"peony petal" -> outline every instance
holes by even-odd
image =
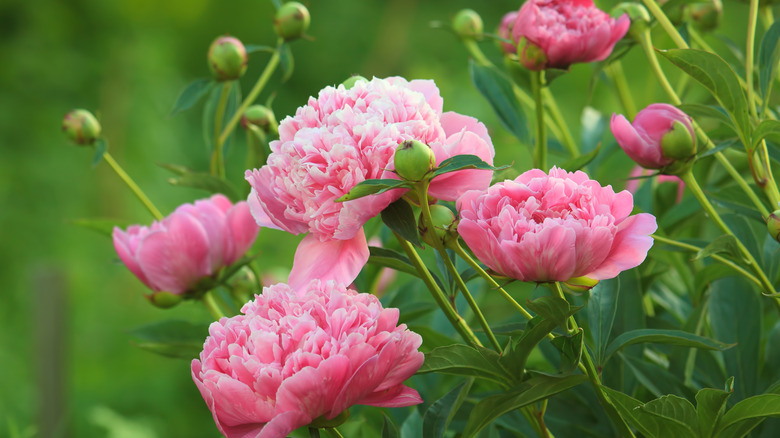
[[[114,227],[112,234],[113,244],[118,256],[129,270],[141,281],[149,288],[153,288],[152,284],[151,284],[138,263],[135,253],[132,251],[130,242],[131,236],[117,227]]]
[[[253,244],[259,232],[259,227],[254,219],[247,202],[238,202],[227,212],[226,223],[227,228],[232,244],[232,253],[226,255],[225,264],[229,265],[240,259],[243,255]]]
[[[342,284],[350,284],[357,276],[369,258],[369,251],[364,232],[360,230],[351,240],[330,240],[322,241],[316,236],[310,233],[302,241],[297,248],[288,284],[294,289],[304,288],[312,280],[318,279],[323,281],[334,280]]]
[[[404,385],[398,385],[392,388],[372,394],[362,399],[358,404],[379,407],[403,407],[412,406],[424,402],[417,391]]]
[[[596,269],[585,276],[599,280],[614,278],[622,271],[636,267],[644,261],[650,248],[653,244],[653,239],[650,235],[657,230],[656,218],[652,215],[645,213],[641,213],[630,217],[619,225],[619,230],[614,239],[612,249],[606,260]]]

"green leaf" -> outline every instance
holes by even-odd
[[[560,375],[568,375],[574,372],[577,368],[580,362],[583,346],[584,337],[582,328],[580,328],[578,332],[571,336],[556,336],[551,342],[561,353],[561,359],[558,371]]]
[[[726,344],[715,340],[678,330],[650,329],[637,329],[622,334],[613,340],[608,347],[605,356],[608,358],[617,351],[629,345],[640,343],[654,343],[712,350],[724,350],[729,348],[734,345]]]
[[[180,176],[189,173],[195,173],[195,171],[185,166],[176,164],[168,163],[155,163],[159,166],[175,174]]]
[[[382,266],[387,267],[419,277],[419,273],[407,257],[393,250],[385,248],[375,247],[369,246],[369,250],[370,254],[368,262]]]
[[[362,181],[354,186],[349,192],[336,199],[335,202],[343,202],[360,198],[374,194],[380,194],[393,189],[404,188],[411,188],[411,184],[397,179],[371,179]]]
[[[382,438],[399,438],[399,433],[398,429],[394,423],[389,418],[386,414],[383,413],[383,421]]]
[[[463,432],[463,438],[470,438],[476,436],[478,432],[500,416],[535,402],[543,400],[587,381],[587,375],[571,375],[564,377],[536,376],[526,381],[516,389],[505,393],[488,397],[479,402],[471,412],[469,419]]]
[[[649,412],[643,408],[645,404],[619,391],[614,390],[605,386],[600,386],[610,399],[622,418],[631,425],[638,429],[646,438],[660,438],[681,437],[690,436],[690,427],[683,426],[676,419],[660,415],[656,415],[657,411],[668,412],[674,405],[668,406],[660,405],[652,407]]]
[[[270,154],[270,149],[268,145],[268,141],[265,133],[256,125],[248,124],[246,131],[246,145],[247,149],[246,166],[249,169],[254,169],[259,168],[266,164],[268,155]]]
[[[681,397],[674,395],[666,395],[651,401],[643,405],[640,409],[645,412],[656,417],[664,423],[668,429],[678,431],[668,436],[697,438],[698,424],[698,419],[696,411],[693,405],[687,400]]]
[[[85,219],[79,219],[67,220],[68,223],[80,226],[94,231],[108,237],[112,237],[113,229],[117,227],[124,229],[133,223],[124,220],[108,219]]]
[[[777,139],[780,134],[780,121],[768,119],[760,122],[753,132],[752,139],[751,148],[755,149],[762,140],[768,137],[771,137]]]
[[[499,364],[500,356],[495,351],[479,347],[472,347],[461,343],[436,348],[425,354],[425,360],[417,374],[424,374],[433,372],[488,379],[503,385],[515,378]]]
[[[710,119],[714,119],[723,124],[731,128],[736,134],[737,130],[733,121],[728,114],[721,107],[701,104],[682,104],[677,106],[680,110],[684,112],[701,123],[700,119],[706,118]]]
[[[571,308],[565,299],[553,296],[543,296],[526,303],[527,308],[557,325],[565,329],[569,317],[582,307]]]
[[[611,333],[617,311],[619,297],[620,283],[619,278],[600,281],[596,286],[591,289],[587,307],[587,313],[588,323],[594,343],[597,364],[603,365],[607,346]]]
[[[409,242],[418,247],[422,247],[422,243],[420,239],[415,216],[411,206],[403,199],[399,199],[391,204],[381,212],[381,219],[390,229]]]
[[[707,257],[713,254],[726,253],[736,260],[743,260],[736,238],[732,235],[728,234],[729,235],[721,235],[705,247],[698,251],[693,260],[698,260],[702,258]]]
[[[433,403],[426,411],[423,417],[423,437],[442,438],[452,418],[467,396],[474,380],[470,379],[457,386],[440,399]]]
[[[278,49],[280,53],[280,61],[282,72],[282,83],[286,82],[291,76],[294,70],[294,60],[290,44],[285,43],[281,45]]]
[[[231,201],[236,202],[241,199],[237,192],[229,182],[216,176],[206,173],[190,173],[168,179],[169,183],[175,186],[180,186],[201,189],[213,193],[221,193],[228,197]]]
[[[208,334],[208,323],[195,324],[187,321],[177,320],[164,320],[136,328],[128,331],[132,339],[132,343],[141,348],[164,356],[177,358],[192,359],[197,357],[203,349],[203,345]]]
[[[191,108],[194,104],[213,89],[216,84],[216,82],[209,78],[202,78],[194,81],[185,87],[178,97],[170,113],[171,116]]]
[[[417,409],[413,409],[409,415],[402,424],[400,432],[400,438],[420,438],[422,431],[422,417]]]
[[[765,370],[769,372],[769,376],[774,379],[780,379],[780,359],[780,321],[778,321],[768,335],[765,347],[765,357],[764,361],[765,365]]]
[[[573,172],[581,169],[587,165],[596,158],[601,148],[599,143],[591,152],[573,158],[562,164],[560,167],[570,172]]]
[[[777,43],[780,39],[780,23],[776,22],[766,31],[761,42],[758,56],[759,84],[760,90],[763,97],[762,112],[765,112],[768,104],[772,86],[775,78],[778,64],[780,61],[780,44]]]
[[[745,145],[749,144],[751,128],[749,118],[747,101],[735,72],[724,60],[714,53],[693,49],[671,49],[658,51],[660,54],[684,71],[710,91],[713,95],[731,116],[736,124],[740,138]]]
[[[780,415],[780,394],[762,394],[745,399],[735,405],[724,414],[718,427],[716,433],[718,437],[739,437],[744,436],[769,416],[776,416]]]
[[[526,118],[515,96],[511,82],[506,76],[494,67],[477,65],[472,59],[469,65],[469,69],[472,81],[475,87],[487,100],[495,112],[503,127],[523,143],[529,143],[529,135]]]
[[[755,394],[760,366],[760,348],[762,311],[761,298],[746,281],[738,277],[728,277],[712,283],[709,304],[709,317],[714,337],[725,343],[736,343],[738,347],[722,352],[726,375],[735,377],[734,398],[738,401],[749,395]]]
[[[106,152],[107,148],[107,144],[106,140],[102,138],[98,138],[95,142],[95,153],[92,160],[92,168],[95,168],[101,161]]]
[[[456,155],[443,161],[434,171],[433,176],[434,177],[451,172],[466,169],[472,169],[491,170],[493,171],[506,169],[510,167],[509,165],[499,167],[495,167],[483,161],[482,159],[475,155],[463,154],[465,155]]]
[[[703,438],[710,438],[726,408],[726,403],[733,391],[733,377],[727,382],[728,391],[711,388],[705,388],[699,391],[696,395],[698,423],[700,436]]]

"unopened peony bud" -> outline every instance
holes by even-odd
[[[431,219],[433,224],[433,229],[428,228],[425,223],[421,214],[418,221],[418,230],[424,242],[429,245],[436,246],[436,241],[443,245],[448,236],[451,226],[455,221],[455,215],[450,209],[443,205],[435,204],[430,206]]]
[[[182,295],[178,295],[168,292],[163,291],[154,293],[146,296],[150,303],[151,303],[156,307],[163,309],[171,308],[179,304],[183,299]]]
[[[689,4],[685,11],[688,19],[696,30],[700,32],[710,32],[716,29],[719,25],[722,14],[722,4],[720,0],[709,0],[705,2],[695,3]]]
[[[350,89],[359,81],[364,81],[369,82],[367,81],[369,80],[362,76],[358,75],[353,75],[349,77],[349,78],[342,82],[342,84],[346,89]]]
[[[484,30],[483,21],[477,12],[471,9],[463,9],[457,13],[453,19],[452,24],[453,29],[458,36],[462,39],[480,39]]]
[[[281,8],[277,11],[274,22],[274,28],[277,34],[286,41],[294,40],[303,36],[307,30],[310,24],[310,14],[307,8],[299,2],[288,2],[281,6]]]
[[[236,38],[228,36],[223,36],[216,39],[211,45],[208,52],[208,61],[211,72],[218,81],[234,80],[240,78],[245,73],[247,66],[248,56],[245,48],[241,41]]]
[[[675,159],[686,159],[694,155],[696,151],[696,146],[695,137],[691,132],[689,126],[679,121],[675,120],[670,131],[663,135],[661,142],[661,149],[664,157]]]
[[[588,291],[597,285],[599,281],[588,277],[583,276],[581,277],[577,277],[571,278],[563,283],[568,287],[568,289],[575,293],[582,293]]]
[[[505,14],[500,23],[497,33],[500,38],[512,41],[512,30],[518,14],[518,11],[512,11],[506,14]],[[508,55],[515,54],[517,51],[516,44],[503,41],[499,41],[499,45],[503,52]]]
[[[648,26],[651,20],[650,14],[644,6],[638,3],[630,2],[626,2],[616,5],[611,12],[611,16],[615,17],[619,17],[625,14],[629,16],[631,23],[628,31],[628,35],[635,39],[639,38],[641,33],[648,29]]]
[[[771,236],[780,243],[780,210],[776,210],[771,214],[767,220],[767,229]]]
[[[521,36],[517,46],[517,53],[519,62],[528,69],[533,71],[537,71],[545,69],[547,62],[547,57],[542,49],[528,40],[527,38]]]
[[[431,148],[427,145],[417,140],[408,140],[401,143],[397,148],[394,155],[394,164],[396,173],[403,179],[409,181],[421,181],[429,171],[433,169],[435,165],[435,157]]]
[[[92,145],[100,135],[101,131],[101,125],[93,115],[89,111],[82,109],[74,109],[66,114],[63,118],[62,129],[68,137],[72,141],[79,145]]]
[[[241,119],[241,123],[244,128],[248,129],[249,125],[255,125],[265,132],[269,132],[276,129],[274,128],[278,125],[273,112],[271,109],[263,105],[252,105],[246,109]]]

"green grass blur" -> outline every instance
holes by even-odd
[[[175,163],[206,171],[209,153],[203,141],[200,106],[171,118],[168,114],[178,93],[192,80],[209,75],[204,54],[214,37],[228,33],[248,44],[274,45],[271,1],[149,0],[4,0],[0,5],[0,145],[0,401],[0,436],[35,437],[52,418],[41,418],[41,412],[64,412],[55,436],[102,437],[218,437],[210,415],[191,379],[188,361],[162,358],[132,346],[125,330],[164,318],[209,320],[208,314],[194,302],[164,312],[147,304],[143,285],[118,261],[109,238],[68,222],[80,218],[109,218],[124,223],[149,223],[152,219],[104,162],[92,167],[92,150],[70,145],[60,132],[61,117],[69,110],[81,106],[99,115],[109,150],[165,214],[182,203],[206,196],[204,192],[171,186],[165,181],[171,174],[154,163]],[[460,8],[475,7],[491,33],[505,12],[519,7],[520,1],[483,2],[399,0],[395,1],[353,0],[336,2],[310,1],[312,40],[294,43],[295,71],[288,82],[281,84],[278,72],[258,101],[264,101],[272,90],[276,95],[273,106],[279,121],[325,86],[339,83],[352,74],[435,79],[444,99],[444,108],[475,116],[487,124],[497,148],[497,164],[513,163],[519,171],[529,168],[527,149],[518,145],[498,123],[490,108],[470,84],[466,51],[453,34],[429,27],[431,20],[448,21]],[[585,93],[593,69],[583,64],[552,85],[576,138],[581,112],[586,103],[603,108],[617,108],[613,95],[598,86],[592,97]],[[257,245],[269,270],[289,268],[298,238],[264,230]],[[268,54],[254,53],[241,86],[247,91],[265,65]],[[662,95],[650,79],[633,91],[640,108]],[[621,170],[603,170],[613,184],[631,169],[624,159],[616,161]],[[633,83],[638,84],[647,76],[641,65],[626,63]],[[241,166],[235,163],[228,179],[245,188]],[[483,48],[495,61],[501,59],[494,44],[484,41]]]

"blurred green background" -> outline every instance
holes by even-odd
[[[61,116],[79,106],[98,114],[111,153],[166,214],[182,203],[207,196],[205,192],[171,186],[165,181],[172,175],[154,163],[179,163],[201,171],[208,168],[208,153],[202,136],[200,106],[171,118],[168,114],[179,92],[191,81],[208,75],[206,52],[213,38],[228,33],[248,44],[274,45],[271,1],[154,0],[5,0],[0,3],[0,83],[0,235],[0,436],[40,437],[43,430],[52,430],[53,436],[103,437],[218,437],[210,415],[191,379],[188,361],[167,359],[133,347],[125,331],[164,318],[208,320],[210,316],[194,302],[164,312],[147,304],[143,285],[118,261],[109,238],[69,222],[81,218],[109,218],[121,223],[149,223],[152,219],[104,162],[92,167],[92,150],[70,145],[60,132]],[[349,1],[310,1],[312,39],[294,42],[295,72],[285,84],[277,71],[259,102],[275,91],[274,109],[280,121],[325,86],[340,83],[351,74],[435,79],[444,99],[444,107],[479,118],[487,124],[497,149],[496,163],[526,170],[528,153],[498,123],[490,108],[470,84],[466,51],[452,33],[430,27],[431,20],[447,22],[460,8],[473,7],[482,15],[487,32],[493,32],[504,12],[519,8],[520,1]],[[618,108],[606,85],[598,85],[591,96],[586,91],[593,69],[583,64],[552,85],[576,138],[579,134],[579,117],[586,102],[610,112]],[[269,270],[289,268],[297,238],[265,230],[257,245]],[[639,108],[662,96],[640,63],[626,62]],[[241,87],[247,91],[266,64],[268,54],[253,53]],[[620,188],[631,166],[622,156],[612,168],[600,169],[606,180]],[[228,178],[245,189],[239,158]],[[481,46],[497,63],[501,61],[496,45],[488,41]],[[733,14],[744,14],[745,4],[727,4]]]

